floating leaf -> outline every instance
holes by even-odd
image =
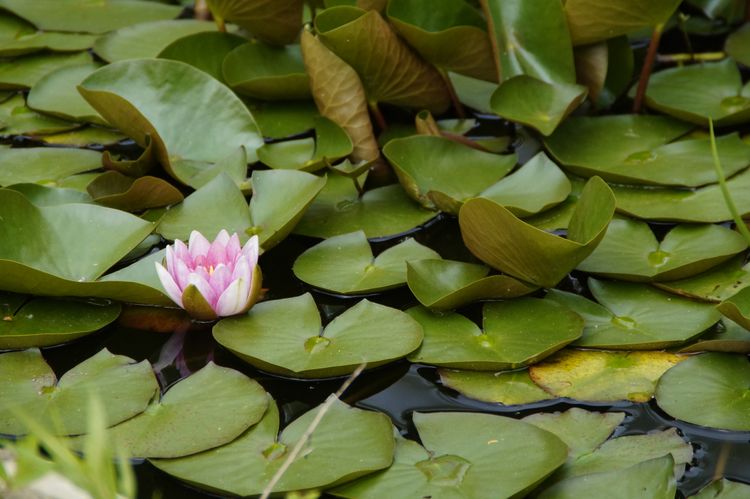
[[[8,293],[0,292],[0,314],[2,318],[0,325],[0,349],[8,349],[51,346],[69,341],[96,331],[116,320],[120,312],[120,304],[109,304],[69,300],[38,298]]]
[[[86,126],[86,127],[67,132],[61,132],[43,136],[38,138],[42,140],[47,144],[65,146],[81,147],[97,145],[106,146],[112,145],[126,139],[126,136],[117,131],[105,128],[94,126]]]
[[[736,322],[747,329],[750,324],[750,290],[743,288],[735,294],[727,298],[717,305],[717,309],[725,316]]]
[[[451,72],[452,73],[448,73],[449,79],[461,103],[470,107],[484,114],[494,114],[490,103],[491,97],[497,88],[497,84]]]
[[[284,100],[305,99],[310,97],[310,85],[302,58],[300,45],[290,45],[282,47],[276,47],[257,42],[240,45],[229,53],[224,60],[222,68],[224,79],[231,88],[237,92],[250,97],[267,100]]]
[[[206,0],[215,20],[221,24],[228,21],[246,29],[256,37],[266,42],[279,45],[291,43],[298,35],[302,25],[303,6],[304,2],[300,0]]]
[[[406,283],[407,262],[414,260],[419,260],[427,258],[440,258],[439,254],[410,238],[382,252],[375,258],[363,231],[358,231],[326,239],[308,249],[295,260],[293,270],[296,277],[309,285],[342,294],[372,293],[397,287]]]
[[[218,80],[224,82],[222,67],[225,58],[234,48],[247,43],[247,39],[235,34],[223,32],[206,31],[197,33],[179,38],[168,45],[158,54],[158,58],[180,61],[191,65],[209,74]]]
[[[629,400],[635,402],[648,402],[653,396],[657,381],[664,372],[685,358],[681,356],[659,351],[647,352],[612,352],[569,350],[564,350],[538,364],[531,366],[530,371],[531,380],[555,397],[565,397],[588,402],[612,402],[620,400]]]
[[[210,361],[206,366],[175,384],[157,401],[148,406],[145,411],[126,421],[108,429],[106,433],[119,448],[135,457],[161,457],[168,458],[185,456],[223,445],[233,440],[256,422],[260,421],[268,405],[268,396],[259,384],[238,371],[218,366]],[[80,438],[75,441],[80,445]]]
[[[24,57],[0,62],[0,89],[25,89],[33,87],[42,77],[55,70],[63,67],[92,63],[92,56],[86,52],[68,54],[47,54],[31,55]]]
[[[678,295],[705,301],[720,302],[732,296],[745,287],[750,286],[750,265],[744,265],[744,256],[740,255],[724,263],[701,274],[684,279],[660,283],[654,283],[657,287]]]
[[[576,207],[568,228],[568,239],[542,231],[520,220],[507,209],[491,200],[480,198],[469,200],[463,205],[459,214],[459,222],[464,243],[482,261],[510,275],[539,286],[552,287],[591,253],[602,238],[614,212],[614,197],[605,182],[595,176],[586,185]]]
[[[747,395],[750,382],[750,366],[746,355],[715,353],[708,353],[692,357],[671,369],[663,375],[657,387],[656,398],[659,407],[674,418],[698,425],[721,429],[737,431],[750,431],[750,399]]]
[[[180,191],[164,180],[153,176],[145,176],[137,178],[128,177],[116,171],[109,171],[97,177],[87,188],[88,192],[96,202],[104,206],[132,212],[142,211],[146,209],[176,204],[183,200],[183,196]]]
[[[423,135],[415,135],[410,137],[390,140],[383,149],[383,153],[393,167],[407,194],[427,208],[438,209],[455,213],[463,202],[475,196],[505,176],[516,165],[517,158],[516,154],[498,155],[484,152],[442,137]]]
[[[34,110],[68,120],[88,122],[103,125],[107,124],[92,106],[79,94],[77,87],[86,77],[98,69],[101,65],[97,63],[87,63],[83,64],[63,67],[53,71],[41,78],[28,94],[27,101],[28,106]]]
[[[513,405],[527,404],[546,400],[554,398],[542,389],[531,380],[527,370],[519,371],[487,372],[463,370],[439,369],[439,373],[442,384],[459,392],[467,397],[486,402]]]
[[[95,151],[78,149],[38,147],[24,148],[12,148],[5,146],[0,146],[0,161],[3,165],[0,171],[0,186],[4,186],[19,183],[54,183],[76,173],[96,169],[101,166],[101,153]]]
[[[79,89],[84,98],[108,121],[145,148],[147,135],[154,142],[155,154],[161,164],[176,178],[183,181],[187,173],[204,168],[221,160],[231,151],[242,146],[246,148],[249,161],[254,161],[255,151],[262,143],[258,128],[249,112],[239,99],[226,87],[206,73],[180,62],[160,59],[138,59],[114,63],[100,69],[84,80]],[[192,106],[183,106],[183,102],[191,102]],[[163,77],[170,74],[169,80]]]
[[[279,139],[304,133],[314,128],[314,121],[319,115],[316,105],[312,101],[264,102],[257,101],[253,102],[246,101],[248,106],[262,131],[264,137]]]
[[[723,479],[715,481],[705,487],[697,494],[689,497],[692,499],[741,499],[750,493],[750,485],[733,481],[723,478]]]
[[[679,351],[679,353],[691,353],[707,351],[715,352],[738,353],[750,353],[750,331],[728,318],[723,317],[713,330],[701,336],[693,343],[683,347]]]
[[[31,135],[33,136],[58,133],[68,131],[80,127],[80,124],[67,121],[37,113],[27,107],[23,95],[17,94],[4,102],[0,103],[0,120],[5,126],[0,130],[0,134],[5,136],[22,135]]]
[[[5,57],[14,57],[42,51],[61,52],[75,52],[90,49],[96,40],[96,36],[80,33],[61,33],[38,31],[33,31],[14,38],[0,40],[0,56]]]
[[[604,237],[593,253],[576,268],[580,270],[605,276],[634,281],[671,280],[689,277],[711,268],[747,248],[747,243],[739,233],[728,228],[713,224],[695,225],[678,225],[672,229],[658,242],[647,223],[621,218],[614,218],[610,224]]]
[[[588,278],[589,289],[600,305],[581,296],[557,290],[550,290],[548,298],[566,306],[580,314],[586,323],[582,338],[575,344],[586,347],[617,349],[635,349],[642,350],[663,348],[680,344],[697,336],[717,322],[720,316],[711,304],[701,303],[671,295],[644,284],[604,281]]]
[[[750,54],[748,50],[750,46],[750,24],[746,23],[738,29],[730,34],[726,39],[724,48],[727,54],[734,60],[746,66],[750,65]]]
[[[558,305],[550,306],[549,302],[535,298],[522,298],[514,300],[485,304],[483,308],[483,330],[479,329],[471,320],[457,313],[435,314],[423,307],[410,308],[407,312],[423,326],[424,338],[421,347],[409,356],[410,361],[461,369],[486,370],[500,370],[515,369],[537,362],[579,338],[583,327],[583,321],[577,314]]]
[[[407,262],[407,283],[414,296],[426,307],[436,310],[450,310],[474,301],[496,298],[511,298],[526,295],[538,288],[506,275],[486,275],[491,271],[487,266],[456,261],[437,259],[422,259]]]
[[[0,433],[11,434],[24,434],[28,429],[23,423],[24,418],[31,418],[48,426],[50,431],[60,435],[85,433],[90,427],[89,403],[92,396],[107,408],[103,423],[108,427],[141,413],[158,390],[158,384],[147,360],[137,364],[132,358],[111,354],[106,348],[71,369],[58,380],[38,349],[0,354],[0,374],[4,382],[0,385]]]
[[[108,62],[114,62],[128,59],[147,58],[155,58],[166,46],[179,39],[197,33],[215,30],[216,26],[213,22],[188,19],[163,20],[141,23],[124,27],[98,38],[93,48],[95,53],[104,60]]]
[[[21,193],[33,204],[37,206],[54,206],[62,204],[79,203],[91,203],[93,199],[86,193],[71,189],[56,187],[49,187],[31,183],[22,183],[9,186],[7,188]]]
[[[336,400],[310,436],[309,442],[276,484],[272,491],[280,492],[323,487],[358,477],[386,467],[392,462],[394,448],[392,426],[386,415],[350,407]],[[320,409],[316,408],[295,419],[279,434],[279,412],[275,402],[271,401],[269,408],[261,421],[235,440],[221,447],[183,458],[151,461],[156,467],[169,474],[209,490],[242,496],[256,495],[261,493],[287,458]]]
[[[419,346],[422,339],[422,329],[416,321],[401,311],[363,300],[337,317],[324,328],[312,296],[308,293],[297,297],[262,302],[253,307],[245,316],[223,319],[213,329],[214,338],[222,345],[249,363],[260,369],[277,374],[302,378],[315,378],[345,375],[351,373],[364,361],[369,369],[405,356]]]
[[[451,412],[438,413],[414,413],[413,420],[424,448],[415,442],[398,438],[394,462],[387,470],[339,487],[330,491],[333,495],[347,498],[370,499],[389,497],[503,497],[523,496],[565,461],[568,449],[559,439],[550,433],[523,422],[501,416],[486,414]]]

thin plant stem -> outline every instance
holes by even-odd
[[[313,433],[333,404],[343,394],[366,367],[367,363],[363,362],[355,370],[344,382],[335,394],[331,394],[321,406],[314,418],[290,453],[264,489],[259,499],[268,499],[275,486],[298,456]]]
[[[633,112],[637,114],[641,111],[646,90],[657,52],[664,25],[659,23],[654,29],[643,64],[637,88],[633,106]]]
[[[385,119],[378,106],[378,102],[369,102],[368,106],[372,115],[380,130],[383,131],[387,129],[387,123]]]
[[[750,232],[744,222],[738,211],[729,191],[723,169],[721,165],[715,138],[713,120],[709,117],[709,123],[710,141],[714,165],[716,173],[725,203],[733,219],[738,231],[750,245]]]

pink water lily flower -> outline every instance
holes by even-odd
[[[202,320],[211,320],[221,317],[234,315],[246,312],[256,301],[260,292],[262,279],[260,269],[257,265],[259,250],[258,236],[253,236],[242,248],[237,233],[230,237],[226,230],[221,230],[213,242],[209,242],[201,233],[192,230],[187,246],[180,239],[166,248],[166,269],[163,264],[156,263],[156,271],[165,290],[171,299],[195,318]]]

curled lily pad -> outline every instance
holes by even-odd
[[[214,338],[221,344],[251,364],[265,371],[294,377],[309,378],[337,376],[352,373],[361,362],[367,362],[367,367],[375,367],[405,356],[418,347],[422,340],[422,328],[415,320],[401,311],[363,300],[337,317],[324,328],[312,296],[308,293],[297,297],[263,302],[255,305],[246,316],[223,319],[213,329]]]
[[[98,38],[93,48],[95,53],[107,62],[112,62],[130,59],[155,57],[166,47],[173,42],[183,37],[202,32],[215,30],[217,26],[213,22],[188,19],[163,20],[141,23],[124,27]]]
[[[600,178],[594,176],[586,185],[579,199],[568,227],[567,239],[540,230],[519,219],[504,207],[488,199],[477,198],[468,201],[460,208],[459,221],[464,243],[476,256],[489,265],[510,275],[539,286],[552,287],[592,252],[603,237],[614,212],[614,198],[610,189]]]
[[[109,171],[99,176],[87,186],[87,191],[97,203],[109,207],[132,212],[142,211],[146,209],[176,204],[183,200],[183,194],[173,186],[164,180],[153,176],[145,176],[137,178],[132,178],[115,171]]]
[[[588,402],[612,402],[620,400],[628,400],[636,402],[646,402],[652,398],[657,382],[661,375],[686,357],[664,352],[606,352],[571,350],[564,350],[529,369],[531,379],[549,393],[557,397],[565,397]]]
[[[227,85],[237,92],[250,97],[267,100],[289,100],[309,98],[311,94],[309,81],[302,58],[300,45],[291,45],[280,47],[271,46],[260,42],[255,42],[238,46],[229,53],[223,61],[222,72]]]
[[[339,487],[331,491],[336,497],[370,499],[389,497],[503,497],[523,496],[565,461],[568,449],[561,440],[552,434],[523,422],[501,416],[486,414],[452,412],[446,413],[414,413],[413,420],[424,447],[413,441],[398,438],[394,462],[387,470]],[[457,428],[465,429],[458,433]]]
[[[412,293],[424,306],[434,310],[446,310],[455,308],[474,301],[495,298],[511,298],[526,295],[538,288],[506,275],[486,275],[491,271],[487,266],[450,260],[434,259],[422,259],[407,262],[407,282]]]
[[[280,45],[291,43],[298,35],[302,25],[303,5],[303,0],[255,0],[251,2],[244,0],[206,0],[215,20],[222,25],[227,21],[238,25],[246,29],[256,37],[268,43]]]
[[[750,290],[743,288],[735,294],[727,298],[716,306],[717,308],[724,316],[729,318],[746,328],[750,327]]]
[[[480,371],[440,369],[439,373],[442,384],[457,391],[470,398],[486,402],[508,405],[514,405],[527,404],[552,399],[551,395],[535,384],[529,376],[528,370],[518,371],[485,372]]]
[[[750,366],[746,355],[715,353],[708,353],[692,357],[671,369],[661,377],[656,392],[656,399],[659,406],[672,417],[698,425],[734,431],[750,431],[750,398],[748,398],[748,387],[750,383]]]
[[[341,401],[335,401],[311,435],[308,443],[273,489],[278,492],[317,488],[350,480],[386,467],[392,462],[394,448],[392,426],[386,415],[350,407]],[[316,408],[295,419],[279,434],[279,410],[272,400],[262,420],[235,440],[221,447],[183,458],[150,461],[158,468],[173,476],[206,489],[242,496],[256,495],[261,493],[284,462],[320,409]]]
[[[496,183],[481,193],[480,197],[489,199],[503,206],[513,214],[519,217],[526,217],[545,210],[564,201],[571,192],[571,182],[554,162],[549,159],[544,153],[540,152],[529,160],[516,171]]]
[[[91,63],[93,58],[86,51],[68,54],[37,54],[15,59],[0,62],[0,89],[25,89],[33,87],[42,77],[53,71],[63,67]]]
[[[5,186],[17,183],[55,183],[73,174],[100,168],[101,164],[101,153],[95,151],[78,149],[38,147],[26,148],[12,148],[5,146],[0,146],[0,160],[3,166],[0,170],[0,186]]]
[[[713,352],[740,353],[750,353],[750,331],[744,327],[728,318],[724,316],[713,330],[701,336],[693,343],[680,348],[679,353],[691,353],[708,351]]]
[[[672,293],[700,300],[714,302],[720,302],[734,295],[742,289],[750,285],[750,265],[744,263],[744,256],[740,255],[718,266],[698,275],[684,279],[660,283],[655,283],[656,286]]]
[[[717,322],[720,316],[711,304],[700,303],[663,292],[644,284],[601,281],[589,277],[588,284],[590,290],[600,305],[581,296],[557,290],[550,290],[547,297],[574,310],[583,317],[586,323],[582,338],[575,344],[586,347],[617,349],[657,349],[680,344],[697,336]]]
[[[312,286],[343,294],[371,293],[397,287],[406,283],[407,262],[414,260],[419,260],[427,258],[440,258],[439,254],[410,238],[382,252],[375,258],[363,231],[332,237],[310,248],[300,255],[294,263],[293,270],[297,278]]]
[[[170,387],[159,400],[154,402],[138,415],[108,429],[106,433],[113,442],[134,457],[158,457],[169,458],[185,456],[223,445],[233,440],[251,426],[260,421],[268,406],[268,395],[258,383],[235,370],[218,366],[210,361],[206,366]]]
[[[445,0],[435,1],[415,0],[388,2],[386,13],[390,22],[401,36],[427,61],[444,71],[450,71],[485,80],[494,81],[498,78],[490,42],[486,29],[486,23],[479,12],[462,0]]]
[[[548,301],[535,298],[522,298],[496,303],[486,303],[483,308],[483,330],[466,317],[456,313],[435,314],[423,307],[410,308],[407,312],[423,326],[424,338],[421,347],[409,356],[410,361],[461,369],[488,370],[503,370],[519,368],[541,360],[579,338],[583,327],[583,321],[577,314],[558,305],[550,307]]]
[[[307,210],[294,231],[296,234],[325,238],[360,230],[364,231],[368,238],[375,238],[398,235],[426,222],[435,216],[434,212],[421,207],[406,195],[400,185],[390,185],[369,190],[360,196],[351,179],[333,172],[328,174],[326,185]]]
[[[191,65],[209,74],[218,80],[224,82],[224,78],[222,70],[222,65],[225,58],[234,48],[247,43],[247,39],[238,35],[224,32],[205,31],[179,38],[168,45],[158,54],[158,58],[180,61]]]
[[[0,122],[5,125],[0,131],[0,135],[8,136],[19,135],[24,135],[37,136],[41,135],[59,133],[75,129],[81,127],[80,123],[75,123],[44,115],[36,112],[27,107],[24,96],[20,94],[17,94],[4,102],[0,103]]]
[[[161,59],[137,59],[114,63],[100,69],[84,80],[78,89],[85,99],[110,123],[145,147],[147,135],[153,142],[156,156],[164,167],[179,180],[185,181],[193,171],[207,168],[226,157],[228,151],[244,146],[251,162],[255,159],[255,150],[263,143],[256,124],[246,107],[229,89],[207,74],[184,63]],[[193,102],[192,106],[183,106],[183,102]],[[165,74],[171,75],[169,79],[164,78]]]
[[[498,155],[484,152],[442,137],[422,135],[413,136],[389,141],[383,149],[383,153],[392,165],[407,193],[425,207],[457,213],[461,203],[475,196],[505,176],[516,164],[517,158],[516,154]]]
[[[107,409],[104,422],[107,427],[133,417],[143,411],[158,391],[158,384],[147,360],[137,364],[132,358],[111,354],[106,348],[71,369],[58,380],[38,349],[0,354],[0,372],[3,380],[0,390],[0,433],[11,434],[23,434],[28,430],[23,423],[24,418],[32,418],[45,425],[57,435],[83,434],[89,429],[89,401],[93,397],[99,400]]]
[[[706,126],[710,117],[718,127],[742,123],[750,120],[750,94],[743,86],[741,76],[736,64],[731,58],[720,62],[691,65],[666,69],[653,74],[649,81],[645,101],[649,107],[684,120]]]
[[[662,240],[658,242],[647,223],[620,218],[614,218],[610,224],[604,238],[590,256],[579,265],[577,269],[605,276],[634,281],[669,280],[686,278],[707,270],[747,248],[747,243],[739,233],[725,227],[711,224],[697,225],[678,225],[667,233]]]
[[[100,67],[100,63],[87,63],[78,65],[66,66],[51,72],[41,78],[29,93],[27,99],[28,106],[34,110],[72,121],[83,121],[103,125],[107,124],[97,112],[78,92],[77,87],[85,78]]]
[[[51,346],[69,341],[96,331],[116,320],[120,312],[120,304],[101,303],[45,298],[35,298],[27,296],[0,292],[0,314],[2,318],[0,325],[0,349],[7,349]]]

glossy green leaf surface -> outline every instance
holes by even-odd
[[[225,83],[222,68],[225,57],[235,48],[248,42],[246,38],[231,33],[210,31],[205,31],[181,37],[163,48],[158,54],[158,58],[180,61],[191,65],[209,74],[218,80]]]
[[[619,412],[592,412],[574,407],[564,412],[546,413],[536,413],[522,419],[524,421],[554,434],[560,438],[569,448],[569,462],[594,451],[610,437],[615,430],[623,421],[627,414]]]
[[[53,184],[71,175],[82,172],[99,168],[101,164],[101,154],[95,151],[65,148],[46,148],[42,147],[22,148],[12,148],[3,145],[0,149],[0,161],[3,165],[0,171],[0,186],[5,186],[17,183],[32,183]]]
[[[166,47],[180,38],[201,32],[216,30],[215,24],[209,21],[189,20],[183,19],[179,20],[165,20],[140,23],[135,25],[124,27],[98,38],[93,48],[95,53],[107,62],[114,62],[128,59],[147,58],[154,58]]]
[[[0,135],[10,136],[15,135],[45,136],[47,134],[59,133],[69,131],[80,127],[80,124],[71,122],[45,115],[36,112],[27,107],[23,95],[17,94],[7,101],[0,103],[0,122],[5,125],[0,131]]]
[[[267,100],[286,100],[305,99],[310,97],[310,86],[302,58],[300,45],[290,45],[282,47],[277,47],[257,42],[243,44],[232,50],[225,58],[222,65],[222,73],[227,85],[237,92],[250,97]]]
[[[77,87],[84,79],[100,67],[97,62],[77,65],[67,66],[53,71],[41,78],[29,93],[27,99],[27,104],[31,109],[63,119],[74,121],[81,121],[103,125],[107,124],[92,106],[78,92]]]
[[[3,60],[0,64],[0,89],[27,89],[32,87],[49,73],[63,67],[92,63],[92,56],[86,52],[77,52],[68,54],[36,54],[13,60]]]
[[[108,207],[131,212],[139,212],[146,209],[172,205],[184,200],[182,193],[171,184],[162,179],[151,176],[145,176],[137,178],[128,177],[116,171],[108,171],[98,177],[87,186],[87,191],[97,203]]]

